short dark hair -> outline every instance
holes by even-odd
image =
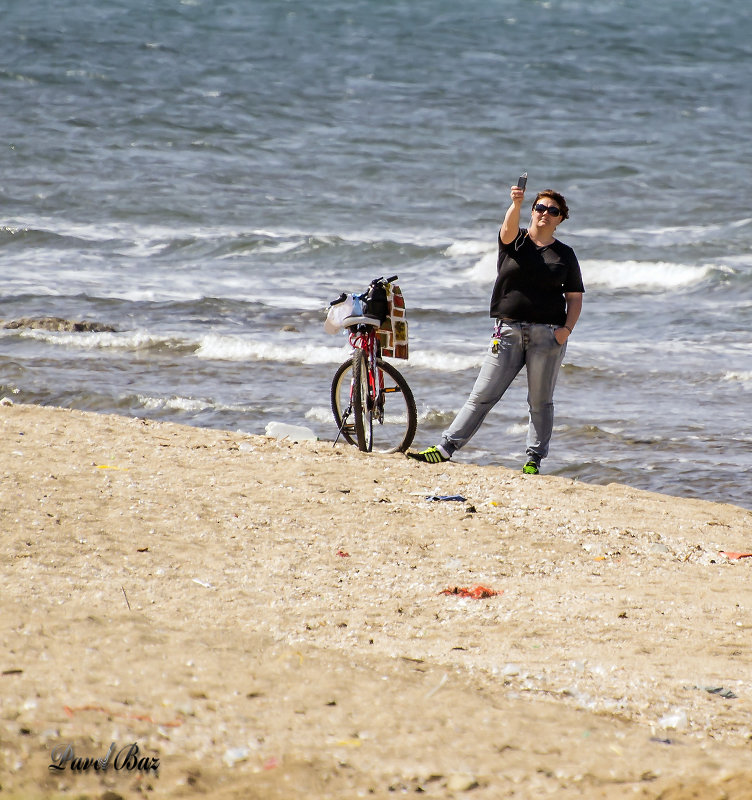
[[[562,220],[566,220],[568,218],[569,214],[568,206],[564,197],[560,193],[550,189],[545,189],[545,190],[538,192],[533,203],[533,207],[538,203],[541,198],[548,198],[556,202],[561,212]]]

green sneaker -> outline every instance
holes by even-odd
[[[526,463],[524,465],[521,471],[525,474],[532,474],[534,475],[539,474],[540,470],[539,467],[539,463],[533,459],[531,459]]]
[[[435,446],[432,446],[424,450],[416,453],[410,452],[406,453],[408,457],[421,462],[430,463],[442,463],[450,460],[450,458],[446,456]]]

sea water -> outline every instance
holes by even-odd
[[[9,0],[4,9],[0,76],[1,320],[51,317],[100,323],[113,329],[81,332],[28,327],[0,328],[0,394],[16,401],[123,414],[261,434],[272,421],[309,428],[322,441],[337,436],[328,401],[331,377],[349,352],[346,336],[324,333],[325,306],[342,291],[361,292],[374,276],[398,274],[409,314],[410,359],[396,363],[412,386],[420,416],[415,446],[434,444],[470,392],[491,333],[488,305],[495,269],[497,231],[518,174],[529,172],[528,195],[551,186],[566,195],[572,215],[557,232],[579,255],[586,287],[583,314],[570,340],[556,395],[556,426],[544,472],[597,483],[615,483],[750,507],[752,368],[752,233],[749,66],[752,56],[752,23],[747,0],[545,0],[318,0],[313,4],[287,0],[76,0]],[[527,413],[524,371],[457,460],[519,468],[523,460]]]

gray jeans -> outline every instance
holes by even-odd
[[[491,408],[499,401],[522,367],[526,367],[528,387],[529,424],[526,445],[527,455],[540,459],[547,457],[553,428],[554,410],[553,395],[557,377],[566,349],[566,343],[560,346],[553,335],[558,326],[545,324],[505,322],[498,329],[497,346],[492,341],[470,396],[449,428],[443,433],[441,445],[451,455],[467,443],[477,431]]]

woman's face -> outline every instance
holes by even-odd
[[[535,204],[532,211],[532,226],[536,231],[543,232],[547,232],[552,235],[558,225],[562,220],[561,211],[556,201],[548,197],[541,197]]]

